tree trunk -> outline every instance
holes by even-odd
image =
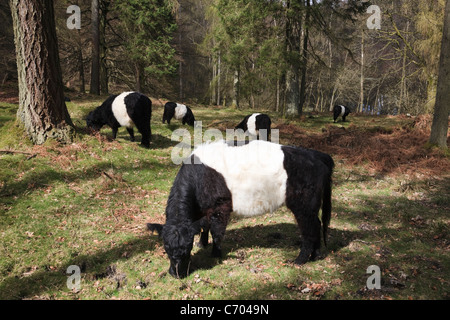
[[[298,67],[291,65],[286,73],[286,90],[285,94],[286,106],[286,116],[290,117],[294,117],[299,115],[298,111],[298,107],[300,102],[299,81],[299,71]]]
[[[91,14],[92,36],[92,56],[91,54],[92,59],[90,93],[98,95],[100,94],[100,42],[99,19],[99,0],[92,0],[91,7]]]
[[[408,96],[407,89],[406,71],[407,63],[407,57],[408,49],[406,45],[404,45],[403,55],[402,68],[402,73],[400,87],[400,99],[398,109],[398,113],[399,115],[403,113],[406,109],[408,105],[408,101],[407,100]],[[408,36],[410,23],[411,22],[407,21],[406,29],[405,33],[406,41],[408,40]]]
[[[306,13],[304,25],[304,35],[303,39],[302,58],[301,75],[300,98],[298,114],[302,114],[306,96],[306,88],[307,84],[306,82],[307,64],[308,60],[307,55],[309,36],[309,17],[310,15],[309,10],[310,4],[309,0],[306,0]]]
[[[287,3],[288,16],[286,22],[286,50],[288,66],[286,74],[285,103],[286,103],[285,107],[286,117],[292,117],[299,116],[300,94],[300,64],[299,64],[301,24],[295,19],[298,18],[295,14],[288,11],[292,10],[290,0]]]
[[[280,100],[280,78],[278,75],[276,85],[276,104],[275,102],[276,107],[275,108],[277,113],[279,112]]]
[[[109,93],[108,79],[107,56],[106,33],[107,17],[109,10],[110,1],[103,0],[101,3],[101,8],[99,16],[100,31],[99,34],[99,50],[100,68],[99,72],[100,72],[99,78],[100,82],[100,90],[101,94],[106,95]]]
[[[220,103],[220,93],[221,87],[220,89],[221,83],[221,60],[220,51],[219,53],[217,65],[217,104],[219,107]]]
[[[448,120],[450,109],[450,29],[450,0],[447,0],[444,17],[444,27],[440,59],[439,68],[439,73],[435,107],[431,133],[429,142],[440,147],[440,148],[447,149]]]
[[[239,108],[239,94],[240,76],[240,72],[238,68],[234,73],[233,86],[233,97],[232,104],[231,108],[234,109]]]
[[[358,110],[362,113],[363,112],[364,98],[364,80],[365,82],[364,75],[364,52],[365,48],[364,43],[364,29],[362,29],[361,40],[361,60],[360,79],[360,98]]]
[[[28,135],[35,144],[43,144],[49,137],[62,142],[68,142],[72,140],[73,132],[73,125],[65,104],[55,25],[53,0],[10,0],[16,48],[19,92],[19,108],[17,114],[17,120],[23,124]]]
[[[140,92],[141,92],[141,80],[142,82],[141,75],[142,75],[141,68],[137,62],[135,64],[135,91]]]
[[[80,30],[78,30],[78,46],[77,50],[78,62],[78,66],[80,82],[80,86],[79,89],[80,93],[85,93],[85,81],[84,66],[83,55],[82,48],[83,50],[82,43],[82,39],[80,34]]]
[[[216,102],[215,96],[216,96],[215,84],[216,74],[216,65],[214,62],[214,61],[213,57],[210,57],[210,63],[212,66],[212,77],[210,83],[210,89],[211,93],[210,100],[210,104],[214,105]]]

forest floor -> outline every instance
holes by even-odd
[[[167,273],[169,262],[160,239],[146,231],[146,222],[165,223],[164,211],[169,192],[179,167],[170,160],[172,152],[179,141],[171,138],[175,129],[186,128],[193,136],[193,130],[174,120],[170,126],[162,124],[162,102],[154,100],[152,124],[153,135],[151,149],[139,148],[140,134],[136,134],[138,142],[131,142],[125,129],[120,129],[117,140],[111,140],[111,129],[105,128],[94,137],[86,132],[83,117],[102,102],[102,98],[87,97],[66,103],[78,132],[72,144],[63,145],[50,141],[40,146],[32,146],[14,122],[18,102],[9,97],[0,107],[0,299],[315,299],[450,299],[450,156],[427,146],[431,117],[406,117],[349,115],[348,122],[333,123],[331,114],[308,113],[299,120],[285,120],[270,111],[274,128],[279,130],[280,143],[312,148],[332,154],[336,164],[333,181],[333,210],[327,247],[322,247],[322,258],[297,268],[292,262],[298,256],[301,239],[293,215],[284,207],[273,213],[245,219],[232,216],[226,234],[222,259],[210,258],[210,249],[193,248],[191,275],[183,280],[175,279]],[[233,128],[249,111],[193,105],[196,119],[203,121],[203,130]],[[381,270],[381,289],[368,290],[368,269],[373,264]],[[73,264],[81,269],[80,289],[69,289],[67,268]]]

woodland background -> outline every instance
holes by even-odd
[[[450,242],[450,187],[448,140],[450,0],[371,1],[381,9],[381,29],[368,29],[368,2],[352,0],[127,0],[1,0],[0,11],[0,299],[262,299],[267,300],[354,299],[449,300]],[[185,281],[167,275],[168,261],[162,241],[147,231],[145,223],[164,223],[168,195],[179,168],[170,158],[178,141],[171,139],[174,129],[184,128],[193,136],[194,129],[175,121],[170,125],[162,124],[163,105],[166,99],[188,103],[203,127],[224,130],[234,127],[253,110],[270,114],[273,129],[279,129],[281,144],[312,148],[332,155],[336,165],[333,177],[333,210],[328,244],[320,259],[299,267],[293,265],[301,240],[293,216],[284,206],[275,213],[245,219],[231,218],[224,243],[224,259],[210,258],[210,250],[193,249],[191,275]],[[137,89],[152,98],[152,148],[139,148],[122,128],[114,141],[107,126],[95,135],[86,129],[85,116],[104,101],[107,95]],[[354,111],[347,121],[334,123],[329,109],[336,103],[348,105]],[[367,267],[373,265],[381,267],[381,289],[369,290]],[[81,288],[70,288],[67,284],[69,266],[81,268]],[[67,28],[72,12],[66,13],[71,4],[81,8],[80,30]],[[433,148],[433,130],[437,126],[439,148]],[[37,23],[27,17],[43,17]]]
[[[435,100],[445,0],[397,0],[375,0],[370,3],[379,6],[382,12],[381,29],[372,31],[365,25],[370,15],[365,12],[367,5],[358,1],[300,1],[295,4],[290,1],[206,0],[162,0],[146,2],[135,0],[98,0],[99,35],[93,34],[92,0],[57,0],[54,5],[63,79],[66,89],[72,91],[72,95],[85,92],[107,94],[131,89],[141,91],[155,97],[202,104],[211,104],[278,111],[281,115],[297,115],[304,110],[327,111],[336,103],[348,105],[352,110],[373,114],[417,114],[432,113]],[[0,5],[0,84],[17,79],[12,22],[8,3],[4,0]],[[294,88],[301,98],[296,110],[285,100],[293,65],[295,70]],[[71,14],[65,11],[71,4],[81,7],[81,29],[68,29],[67,22]],[[100,65],[93,70],[92,54],[100,55]],[[292,37],[298,40],[292,45]]]

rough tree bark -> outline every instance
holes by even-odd
[[[28,135],[35,144],[43,144],[49,137],[62,142],[71,142],[74,131],[73,125],[65,104],[56,33],[54,15],[53,0],[10,0],[15,40],[18,75],[19,97],[19,108],[17,114],[17,120],[23,124]]]
[[[303,30],[304,28],[303,34],[304,32],[303,40],[302,57],[301,62],[302,60],[301,73],[300,94],[300,98],[298,114],[303,114],[303,110],[306,100],[306,89],[307,85],[306,78],[308,59],[308,44],[309,38],[310,10],[309,12],[310,6],[310,0],[305,0],[306,11],[304,25]]]
[[[447,147],[448,119],[450,110],[450,0],[447,0],[444,17],[444,26],[440,59],[439,68],[439,75],[438,80],[436,100],[433,121],[431,133],[429,142],[442,148],[446,149]]]
[[[286,72],[285,95],[285,115],[288,117],[292,117],[299,116],[300,94],[300,48],[301,22],[297,21],[299,12],[291,8],[291,1],[287,1],[286,8],[287,6],[286,33],[286,49],[288,68]]]
[[[107,95],[109,92],[108,74],[107,59],[107,49],[106,36],[107,16],[109,12],[109,7],[112,1],[100,1],[99,6],[100,11],[99,16],[99,29],[100,27],[99,36],[99,57],[100,65],[99,70],[100,90],[101,95]]]
[[[91,16],[92,38],[92,55],[91,74],[90,93],[98,95],[100,94],[100,41],[99,18],[99,0],[92,0],[91,5]]]
[[[231,108],[234,109],[239,108],[239,104],[240,82],[240,72],[238,68],[237,70],[235,70],[233,82],[233,96]]]

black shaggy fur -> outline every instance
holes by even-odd
[[[345,112],[342,116],[342,121],[344,122],[346,121],[346,117],[351,113],[351,111],[348,107],[340,105],[335,105],[333,111],[334,117],[334,122],[336,122],[336,121],[341,114],[342,112],[342,108],[340,107],[344,107],[345,108]]]
[[[166,222],[164,226],[157,224],[147,224],[149,230],[157,230],[163,239],[165,250],[170,259],[169,273],[176,277],[186,277],[189,272],[188,268],[190,259],[190,255],[193,245],[194,235],[202,231],[199,246],[206,247],[208,243],[208,233],[210,229],[213,237],[213,256],[220,257],[220,246],[232,208],[230,192],[226,186],[223,176],[218,172],[203,165],[183,164],[174,181],[168,200],[166,210]],[[199,163],[198,157],[195,161],[194,155],[191,163]]]
[[[177,103],[173,102],[167,102],[164,107],[164,111],[163,116],[162,123],[165,123],[166,120],[169,125],[172,118],[173,118],[175,114],[175,110],[177,106]],[[194,126],[195,118],[193,113],[190,107],[186,106],[186,112],[182,119],[182,125],[187,124],[191,126]]]
[[[263,129],[267,130],[267,135],[265,138],[263,135],[263,140],[268,140],[270,136],[271,130],[271,120],[269,116],[265,114],[260,114],[255,117],[255,122],[256,132],[257,138],[260,138],[260,130]],[[253,115],[251,114],[252,115],[248,115],[234,128],[237,129],[241,129],[245,132],[247,132],[248,128],[248,124],[249,118]]]
[[[150,147],[151,135],[151,129],[150,124],[152,109],[152,101],[146,96],[137,92],[132,92],[125,97],[124,100],[128,114],[141,134],[142,136],[141,144],[145,147]],[[118,128],[122,127],[115,117],[112,110],[112,104],[118,95],[112,95],[103,102],[101,106],[90,112],[86,119],[87,127],[95,131],[99,131],[105,124],[112,128],[113,135],[113,139],[116,139]],[[131,141],[135,141],[134,132],[133,127],[127,128]]]
[[[166,221],[165,225],[157,224],[147,224],[148,229],[152,231],[158,231],[162,237],[165,249],[170,259],[169,273],[176,277],[185,277],[189,275],[190,263],[190,255],[193,245],[194,235],[201,232],[199,246],[204,247],[208,244],[208,233],[210,231],[213,239],[212,256],[221,257],[221,246],[232,209],[232,196],[223,176],[215,170],[201,163],[199,159],[192,155],[191,164],[183,164],[176,177],[170,193],[166,209]],[[283,165],[288,175],[286,183],[286,205],[293,213],[299,226],[303,239],[300,253],[294,262],[299,265],[306,263],[310,259],[315,259],[319,252],[321,241],[320,235],[322,226],[324,242],[326,246],[327,231],[331,216],[331,182],[334,163],[332,158],[328,155],[317,151],[294,147],[283,146],[284,160]],[[319,220],[318,213],[322,206],[322,219]]]

